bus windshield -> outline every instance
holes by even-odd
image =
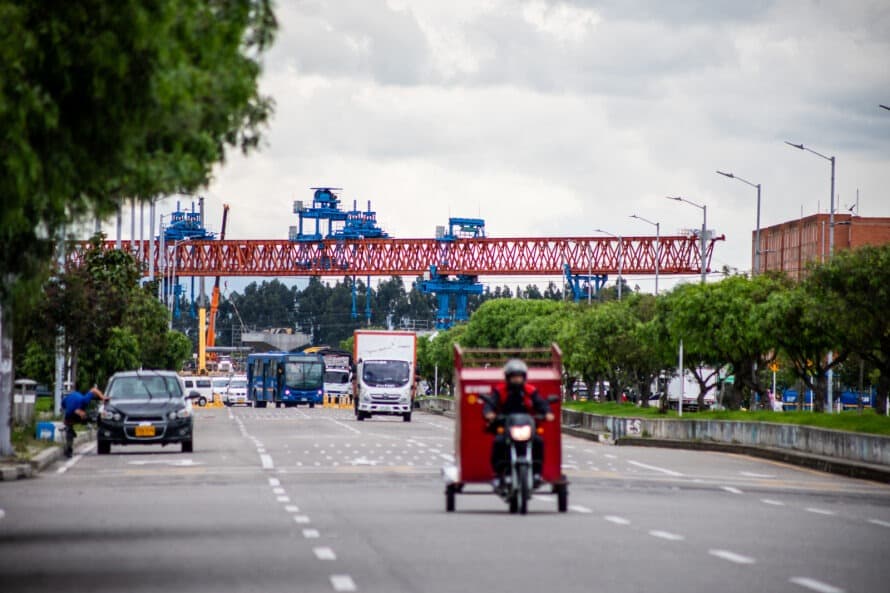
[[[365,384],[371,387],[400,387],[406,385],[409,380],[409,364],[404,361],[365,361],[363,367],[363,380]]]
[[[293,389],[302,390],[318,389],[322,387],[323,375],[323,368],[321,362],[313,360],[302,361],[296,360],[288,360],[285,365],[285,381],[287,386]]]

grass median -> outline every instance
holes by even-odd
[[[864,409],[860,415],[858,410],[850,410],[835,414],[794,411],[779,412],[765,411],[719,411],[685,412],[682,419],[675,410],[662,415],[656,407],[642,408],[634,405],[610,402],[601,403],[593,402],[568,402],[563,406],[568,409],[602,415],[668,419],[680,421],[697,420],[718,420],[775,423],[784,424],[797,424],[829,429],[871,434],[890,435],[890,418],[876,414],[872,409]]]

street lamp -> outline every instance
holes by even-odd
[[[659,295],[659,279],[660,257],[661,250],[660,245],[660,223],[649,220],[636,214],[632,214],[630,217],[647,223],[656,227],[656,246],[655,269],[655,295]]]
[[[829,156],[822,154],[803,145],[785,141],[786,144],[795,148],[809,152],[821,158],[830,162],[831,168],[830,190],[831,192],[830,201],[829,224],[829,260],[833,258],[834,244],[834,231],[835,223],[834,219],[835,209],[835,178],[836,160],[835,156]],[[833,401],[833,369],[828,369],[828,405],[829,413],[832,413]],[[827,356],[828,364],[831,365],[833,358],[833,352],[830,350]]]
[[[687,203],[700,209],[703,211],[703,220],[700,241],[701,276],[701,282],[706,283],[707,268],[706,263],[707,217],[707,204],[700,204],[683,197],[677,196],[666,196],[666,199],[683,202]]]
[[[755,244],[754,259],[754,274],[758,274],[762,272],[761,263],[760,225],[761,211],[761,184],[755,184],[730,172],[724,172],[717,169],[717,173],[728,178],[738,180],[756,189],[757,191],[756,218]]]
[[[830,191],[831,191],[830,200],[829,225],[829,259],[833,256],[834,246],[834,228],[835,224],[834,220],[835,208],[835,176],[836,160],[835,156],[827,156],[809,148],[801,144],[797,144],[787,141],[784,142],[792,147],[809,152],[821,158],[830,162],[831,168]]]
[[[618,239],[619,247],[618,277],[618,300],[620,301],[622,297],[622,283],[623,255],[623,244],[622,237],[601,229],[595,229],[595,232],[601,233]]]

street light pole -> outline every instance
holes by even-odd
[[[622,288],[623,280],[622,282],[623,260],[623,241],[621,236],[609,232],[601,229],[595,229],[595,231],[618,239],[619,247],[618,276],[618,289],[617,294],[619,302],[622,298]]]
[[[761,244],[760,239],[761,217],[761,184],[755,184],[745,179],[735,175],[731,172],[726,172],[718,170],[717,173],[728,178],[735,179],[755,188],[757,192],[756,213],[755,247],[754,252],[754,260],[753,275],[762,273],[761,262]]]
[[[703,214],[703,220],[700,241],[701,278],[701,284],[706,283],[707,275],[706,249],[707,233],[707,205],[698,203],[680,196],[666,196],[667,199],[684,202],[702,210]]]
[[[636,214],[630,215],[630,217],[647,223],[656,227],[656,244],[655,267],[655,295],[658,296],[659,292],[659,281],[660,259],[661,248],[660,243],[660,223],[649,220]]]
[[[592,259],[590,251],[590,243],[588,240],[586,249],[588,260],[588,305],[592,304],[592,292],[593,288],[591,284],[592,276]]]
[[[802,144],[797,144],[787,141],[784,142],[792,147],[809,152],[821,158],[830,162],[831,168],[830,190],[831,192],[830,201],[829,224],[829,262],[833,257],[834,248],[835,206],[835,185],[836,157],[822,154]],[[833,412],[833,369],[829,368],[827,375],[828,387],[827,392],[829,413]],[[828,351],[827,360],[829,366],[833,363],[833,351]]]

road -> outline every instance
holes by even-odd
[[[511,516],[494,496],[458,497],[458,513],[445,514],[441,467],[451,459],[453,422],[445,417],[417,413],[411,424],[390,418],[356,423],[347,410],[241,408],[197,411],[195,453],[182,455],[176,447],[114,448],[111,456],[97,456],[93,448],[31,480],[0,484],[0,588],[1,592],[39,591],[324,592],[594,592],[875,592],[888,590],[890,542],[890,487],[822,474],[770,462],[726,454],[608,446],[565,437],[565,463],[570,480],[570,513],[557,514],[555,501],[545,494],[532,502],[529,516]]]

